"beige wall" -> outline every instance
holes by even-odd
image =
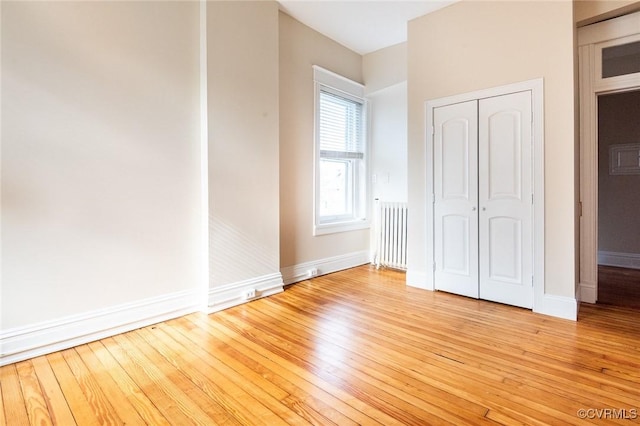
[[[313,237],[313,199],[314,89],[312,65],[317,65],[358,82],[363,82],[362,57],[281,12],[280,17],[280,201],[280,212],[281,266],[286,267],[336,256],[368,250],[369,245],[368,229]]]
[[[278,7],[275,1],[214,1],[207,4],[208,85],[209,173],[210,275],[210,287],[222,286],[279,272],[279,170],[278,47]]]
[[[25,326],[144,299],[197,288],[201,261],[199,249],[199,110],[198,3],[185,2],[2,2],[2,176],[2,307],[2,329]]]
[[[609,149],[611,145],[617,144],[640,143],[640,91],[635,91],[599,97],[598,140],[599,161],[598,180],[598,249],[610,252],[640,254],[640,175],[609,175]]]
[[[367,94],[375,92],[389,87],[398,84],[406,82],[407,78],[407,43],[401,43],[364,55],[362,59],[363,77],[365,85],[365,90]]]
[[[575,257],[574,196],[575,178],[573,161],[575,150],[574,119],[574,32],[572,2],[518,2],[460,2],[410,22],[408,30],[409,156],[409,201],[411,212],[410,219],[409,272],[415,276],[426,276],[426,272],[425,209],[427,202],[425,190],[426,173],[430,172],[425,163],[425,101],[536,78],[544,78],[545,160],[545,293],[570,297],[575,296]]]
[[[636,0],[574,0],[574,21],[580,25],[584,25],[601,20],[607,19],[637,10],[640,10],[640,2]]]

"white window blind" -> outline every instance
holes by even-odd
[[[364,142],[362,124],[362,103],[347,99],[321,89],[319,104],[319,122],[320,156],[326,158],[360,159],[364,158]]]

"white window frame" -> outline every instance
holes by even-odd
[[[313,231],[314,236],[364,229],[369,228],[368,210],[368,140],[367,136],[368,124],[368,104],[364,96],[364,86],[360,84],[318,66],[313,65],[314,76],[315,104],[314,121],[314,188]],[[364,159],[348,159],[336,158],[336,161],[344,161],[350,163],[348,179],[352,181],[352,192],[350,196],[353,209],[353,215],[341,216],[320,216],[320,162],[322,158],[320,153],[319,128],[319,105],[321,92],[329,93],[362,104],[362,112]]]

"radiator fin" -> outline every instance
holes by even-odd
[[[403,270],[407,270],[407,214],[408,212],[407,203],[395,202],[385,202],[379,201],[377,205],[376,242],[377,240],[375,262],[377,267],[386,267]]]

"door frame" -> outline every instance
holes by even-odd
[[[618,93],[640,89],[640,73],[604,79],[598,77],[599,61],[602,47],[618,44],[613,42],[618,39],[620,45],[632,38],[636,40],[640,35],[640,11],[613,19],[585,26],[578,29],[580,119],[580,248],[579,288],[578,296],[581,301],[589,303],[597,303],[598,235],[598,114],[597,103],[599,95]]]
[[[434,149],[434,136],[433,113],[434,108],[464,102],[505,95],[526,91],[531,91],[532,107],[532,153],[533,215],[532,219],[533,233],[533,311],[537,312],[544,303],[544,289],[545,285],[544,268],[544,140],[544,83],[542,78],[539,78],[502,86],[435,99],[426,101],[426,162],[427,166],[426,181],[426,195],[427,202],[426,215],[427,265],[431,265],[431,271],[427,275],[427,289],[435,291],[434,262],[434,179],[433,171]]]

